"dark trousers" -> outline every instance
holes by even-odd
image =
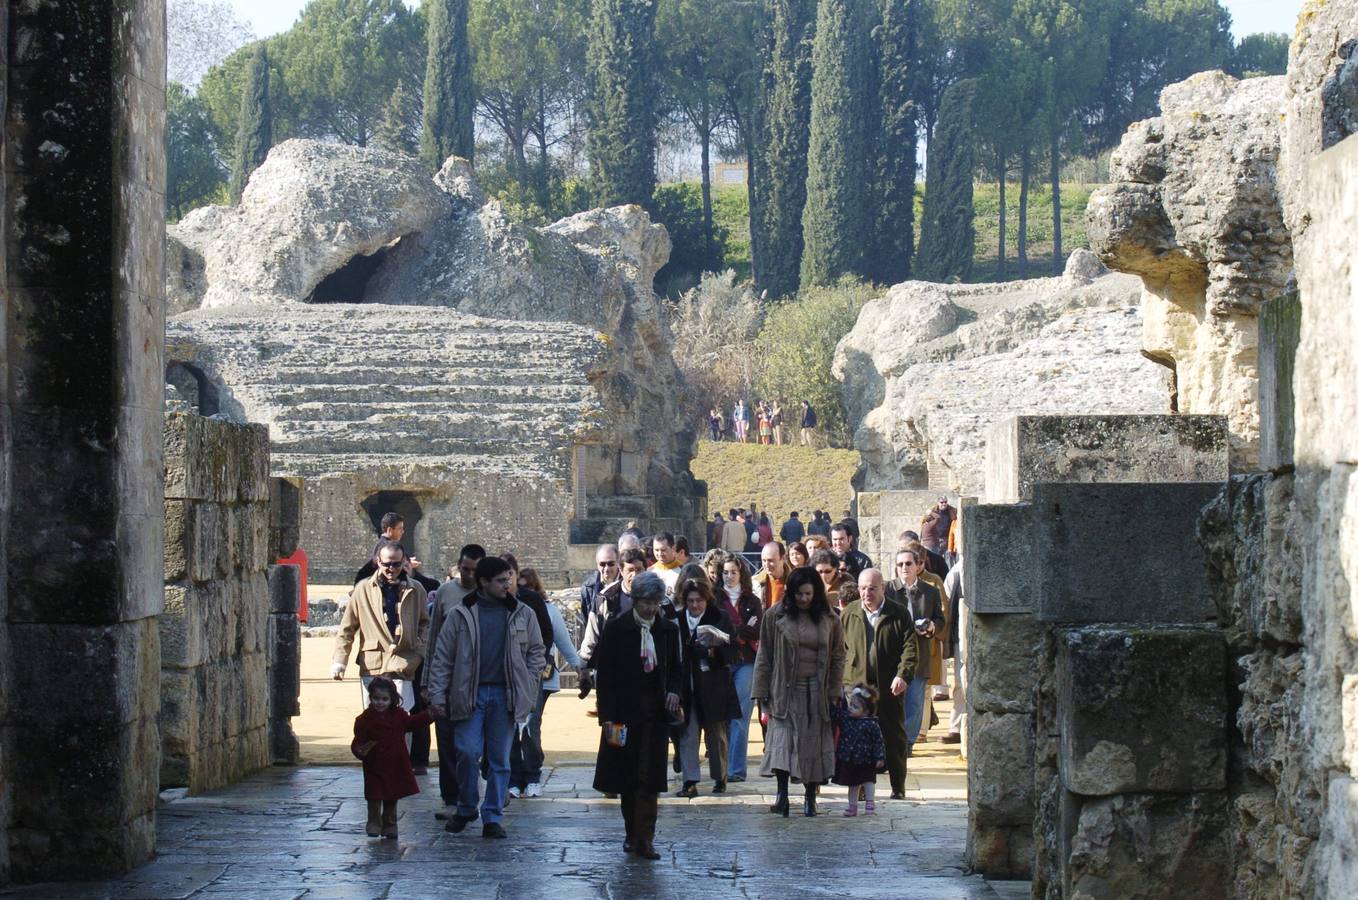
[[[634,742],[639,751],[636,755],[637,770],[635,774],[637,789],[619,794],[627,839],[637,841],[653,841],[658,817],[658,794],[645,787],[654,780],[654,774],[649,771],[650,753],[645,749],[650,747],[653,741],[661,739],[656,730],[664,727],[652,717],[648,717],[646,722],[629,725],[628,743]]]
[[[909,748],[904,719],[904,710],[900,699],[891,695],[888,688],[882,694],[887,698],[879,707],[879,724],[883,737],[887,769],[892,793],[904,793]]]
[[[431,739],[430,726],[424,725],[414,729],[411,734],[411,741],[410,754],[412,766],[417,768],[428,767],[430,759]],[[424,667],[423,663],[417,668],[413,682],[415,698],[412,708],[408,711],[412,714],[422,711],[426,708],[419,685],[421,684]]]
[[[542,745],[541,732],[543,714],[547,700],[551,694],[546,691],[541,691],[538,703],[528,722],[527,732],[522,738],[516,726],[510,753],[510,785],[523,791],[529,784],[540,782],[545,753]]]
[[[439,764],[439,788],[442,801],[447,806],[457,805],[459,793],[456,771],[456,754],[453,724],[445,719],[437,719],[435,723],[435,731],[437,736]]]

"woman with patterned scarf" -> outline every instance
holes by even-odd
[[[665,594],[664,582],[651,572],[636,574],[632,584],[633,609],[608,621],[590,662],[595,666],[598,715],[602,732],[593,786],[602,793],[619,795],[625,827],[624,851],[652,861],[660,856],[653,846],[659,794],[668,789],[668,724],[683,721],[680,703],[682,677],[678,626],[658,613]]]

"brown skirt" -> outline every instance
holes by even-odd
[[[834,772],[834,746],[831,722],[822,715],[820,678],[814,677],[795,681],[788,718],[770,717],[760,775],[772,776],[776,770],[782,770],[805,783],[828,784]]]

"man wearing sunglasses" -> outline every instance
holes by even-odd
[[[367,703],[367,685],[374,676],[382,675],[392,679],[401,695],[402,704],[408,711],[414,704],[413,679],[424,658],[429,621],[425,590],[420,584],[406,577],[404,549],[395,542],[386,541],[378,546],[376,573],[356,585],[343,614],[337,635],[331,675],[336,680],[342,680],[356,637],[358,644],[358,661],[365,707]]]

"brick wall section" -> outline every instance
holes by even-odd
[[[269,531],[268,431],[263,425],[244,425],[174,413],[166,418],[165,447],[165,609],[159,621],[161,649],[161,787],[185,786],[195,793],[223,786],[269,763],[267,642],[270,630],[270,603],[266,569],[270,560]]]

